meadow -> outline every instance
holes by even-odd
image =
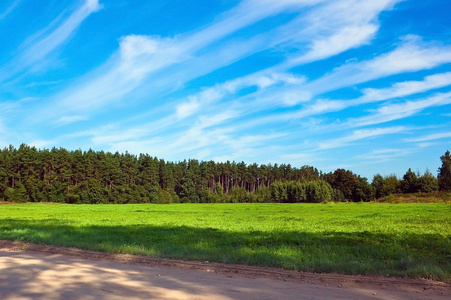
[[[451,205],[442,203],[390,204],[368,203],[284,204],[183,204],[161,205],[142,204],[116,205],[76,205],[27,203],[0,205],[0,239],[13,240],[117,253],[138,254],[159,257],[216,262],[234,263],[318,272],[332,272],[348,274],[371,274],[440,280],[451,280]]]

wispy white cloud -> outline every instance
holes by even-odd
[[[249,121],[249,126],[253,126],[284,120],[322,114],[341,110],[351,106],[361,105],[368,102],[381,101],[407,96],[447,86],[450,84],[450,73],[442,73],[427,76],[421,81],[409,81],[397,83],[388,88],[376,89],[364,89],[362,97],[352,100],[332,100],[322,99],[316,100],[313,104],[304,106],[299,112],[285,114],[277,116],[273,114]],[[388,104],[377,110],[372,111],[372,115],[361,118],[350,119],[343,125],[357,127],[377,124],[413,115],[428,107],[448,104],[447,100],[443,98],[447,94],[439,94],[439,98],[431,98],[415,101],[410,101],[400,104]],[[423,43],[417,39],[409,38],[401,43],[397,48],[388,54],[384,54],[368,61],[352,63],[354,69],[360,76],[363,69],[367,71],[369,66],[374,69],[375,62],[381,62],[395,54],[406,53],[407,49],[414,52],[411,57],[420,57],[426,53],[438,56],[425,58],[428,63],[418,63],[416,68],[430,68],[431,64],[435,66],[447,62],[448,48],[443,46]],[[252,97],[256,99],[256,103],[243,102],[242,113],[241,117],[269,107],[257,105],[263,102],[265,98],[283,99],[284,95],[296,95],[306,90],[296,87],[296,84],[302,87],[311,85],[304,79],[288,88],[271,90],[263,90],[261,95],[257,91]],[[327,149],[344,146],[350,142],[365,138],[398,132],[401,127],[389,130],[381,129],[356,131],[351,135],[331,141],[320,143],[319,149]],[[381,76],[388,76],[386,72],[375,71],[372,76],[365,79],[375,79]],[[390,74],[400,73],[412,70],[401,67],[396,70],[390,72]],[[357,75],[357,82],[364,82]],[[246,99],[250,96],[242,96],[241,101]],[[250,111],[248,107],[257,108]],[[322,90],[328,89],[327,84]],[[323,81],[322,77],[316,81]],[[240,97],[235,100],[240,102]],[[278,105],[273,102],[273,107]],[[237,122],[242,125],[246,123]],[[347,84],[354,84],[354,81]],[[235,93],[235,89],[230,89]],[[323,92],[318,89],[318,93]]]
[[[14,101],[2,101],[0,107],[0,117],[2,114],[4,118],[8,118],[8,119],[14,116],[20,112],[20,108],[24,106],[29,105],[38,100],[38,98],[32,97],[27,97]]]
[[[173,157],[173,159],[184,159],[187,155],[190,157],[201,159],[208,155],[215,158],[225,157],[229,158],[233,156],[245,158],[257,157],[262,154],[268,151],[266,146],[268,142],[279,138],[285,135],[284,133],[275,133],[264,135],[260,135],[246,134],[242,132],[239,126],[234,126],[232,121],[236,115],[232,110],[210,115],[202,115],[195,119],[194,124],[190,126],[183,126],[191,124],[192,120],[185,120],[181,126],[182,130],[172,131],[165,134],[165,138],[161,138],[161,132],[154,132],[152,126],[142,126],[121,131],[119,127],[112,130],[105,129],[102,134],[100,131],[96,133],[93,132],[84,134],[96,134],[92,139],[95,143],[103,145],[108,144],[111,151],[139,151],[136,153],[148,152],[158,156],[167,157]],[[256,150],[262,147],[266,149]],[[111,134],[106,134],[109,130]]]
[[[172,38],[132,35],[123,37],[120,42],[120,50],[104,66],[90,74],[71,88],[59,94],[57,98],[63,100],[57,101],[58,111],[73,114],[101,109],[108,103],[115,103],[138,88],[144,89],[153,97],[159,97],[159,91],[165,93],[170,87],[181,86],[188,81],[234,62],[253,53],[279,45],[289,47],[318,36],[312,43],[311,49],[306,53],[320,53],[320,47],[335,49],[333,54],[324,52],[316,58],[310,56],[309,60],[324,58],[368,42],[377,30],[377,16],[382,10],[390,8],[396,1],[382,1],[376,5],[370,5],[360,1],[343,0],[331,3],[323,1],[269,1],[265,6],[259,1],[244,1],[236,7],[225,13],[213,24],[197,32],[181,34]],[[300,13],[299,17],[273,30],[243,39],[238,38],[226,39],[230,34],[256,22],[284,11],[299,12],[306,6],[314,7],[306,14]],[[261,88],[272,84],[273,73],[282,73],[294,63],[279,66],[280,71],[272,68],[241,80],[261,80],[255,83]],[[281,103],[289,106],[311,99],[311,93],[295,91],[291,94],[287,92],[281,99]],[[177,104],[178,117],[185,117],[193,114],[200,106],[199,102],[194,95],[188,102]],[[304,35],[297,33],[301,23],[307,24],[308,30],[302,31]],[[345,12],[349,8],[360,11],[357,15]],[[318,14],[328,14],[327,18],[318,18]],[[338,13],[330,15],[330,11],[337,9]],[[221,41],[221,47],[214,46]]]
[[[134,141],[139,140],[148,136],[148,133],[145,128],[131,128],[133,129],[121,130],[116,130],[112,133],[108,133],[102,130],[99,132],[95,131],[91,133],[95,135],[92,137],[92,141],[96,144],[105,145],[110,145],[118,142],[127,141]]]
[[[272,96],[265,90],[265,96],[255,95],[256,102],[251,106],[256,107],[267,98],[282,99],[288,95],[302,99],[304,94],[309,94],[312,99],[319,94],[381,78],[396,74],[431,68],[451,61],[451,47],[431,43],[423,43],[419,38],[410,37],[403,40],[395,49],[390,52],[366,61],[348,63],[336,69],[331,73],[312,81],[274,90]],[[383,101],[395,98],[407,96],[451,85],[451,74],[447,72],[427,76],[421,81],[409,81],[397,83],[388,88],[377,89],[371,88],[363,89],[363,95],[357,99],[345,100],[338,100],[318,99],[312,104],[306,104],[297,111],[278,115],[272,114],[253,121],[254,126],[257,122],[272,122],[297,119],[338,111],[354,106],[358,106],[370,102]],[[411,115],[421,110],[420,107],[430,105],[437,100],[429,99],[429,101],[412,102],[418,105],[416,110],[414,110],[415,105],[411,104],[403,105],[405,112],[396,116],[395,111],[400,112],[402,108],[395,106],[393,111],[389,106],[380,110],[386,112],[376,115],[362,118],[354,126],[361,126],[380,123]],[[395,59],[402,61],[396,66],[384,65]],[[410,66],[408,61],[416,61],[414,65]],[[447,104],[446,100],[443,105]]]
[[[65,125],[78,121],[86,120],[89,119],[85,116],[79,115],[74,115],[70,116],[62,116],[57,120],[56,121],[57,124],[61,126]]]
[[[5,125],[4,126],[4,122],[3,118],[0,117],[0,132],[3,137],[7,132],[8,131]],[[0,145],[3,144],[2,140],[0,140]]]
[[[27,143],[29,146],[33,146],[37,148],[38,149],[42,149],[46,148],[48,149],[54,147],[58,142],[57,140],[53,139],[49,140],[33,140]]]
[[[102,5],[99,5],[98,0],[87,0],[67,18],[57,24],[52,24],[27,41],[22,47],[25,48],[19,58],[21,63],[25,66],[28,66],[46,57],[51,52],[68,40],[68,39],[86,18],[93,13],[101,9]]]
[[[401,98],[429,91],[440,88],[446,87],[451,85],[451,73],[449,72],[426,76],[423,80],[398,82],[387,88],[366,88],[362,90],[363,95],[355,99],[342,100],[322,99],[316,99],[312,104],[307,104],[297,112],[285,115],[285,117],[294,118],[302,118],[332,112],[336,112],[348,108],[361,105],[372,102],[384,101],[397,98]]]
[[[12,2],[4,11],[0,13],[0,20],[5,19],[14,9],[22,0],[16,0]]]
[[[288,161],[292,164],[295,165],[299,166],[306,165],[312,165],[322,161],[324,161],[324,157],[322,157],[316,153],[305,151],[306,152],[296,153],[284,154],[280,155],[280,159],[285,162]]]
[[[420,37],[415,35],[409,35],[402,38],[402,45],[395,50],[385,55],[381,55],[376,59],[365,64],[364,69],[371,72],[376,76],[378,75],[385,76],[402,72],[411,72],[424,69],[430,69],[442,64],[451,62],[451,46],[443,46],[432,43],[429,44],[422,41]]]
[[[123,37],[120,42],[119,55],[115,55],[100,69],[87,76],[86,80],[80,82],[74,90],[70,89],[57,97],[64,99],[58,104],[63,108],[72,110],[97,109],[131,92],[140,86],[152,86],[147,89],[155,94],[155,90],[160,90],[174,85],[174,81],[181,85],[187,81],[210,72],[251,54],[287,40],[281,35],[272,35],[268,32],[243,40],[224,41],[220,48],[213,47],[208,50],[202,48],[214,42],[243,27],[276,13],[282,9],[291,8],[295,3],[306,5],[319,1],[308,1],[288,2],[284,5],[271,5],[267,7],[262,7],[251,1],[241,5],[224,15],[224,19],[199,32],[190,35],[184,34],[171,38],[164,38],[149,36],[140,36],[132,35]],[[178,111],[183,115],[188,106],[181,106]],[[192,100],[190,107],[195,106],[196,101]],[[265,85],[265,82],[258,82],[257,84]],[[202,54],[197,54],[198,50],[202,50]],[[250,4],[253,10],[248,10]],[[277,10],[270,8],[275,6]]]
[[[256,87],[258,92],[252,96],[259,98],[261,103],[264,96],[262,96],[268,92],[268,88],[274,87],[279,88],[287,86],[298,85],[305,82],[305,78],[294,74],[274,73],[266,75],[258,72],[247,76],[242,77],[219,84],[187,97],[187,100],[181,100],[182,102],[176,107],[178,119],[192,115],[201,109],[205,109],[207,105],[216,104],[228,96],[236,98],[236,94],[245,89],[251,87]],[[301,101],[307,101],[311,99],[311,95],[307,93],[297,93],[292,95],[286,93],[281,99],[284,104],[290,106],[294,105]],[[270,101],[273,102],[273,98],[266,101]],[[238,97],[238,99],[242,99],[242,97]]]
[[[299,39],[308,41],[308,51],[300,55],[289,60],[286,65],[293,66],[333,56],[343,52],[369,43],[379,29],[379,24],[377,18],[382,11],[391,9],[400,0],[367,1],[346,0],[342,1],[332,1],[322,6],[321,5],[306,16],[307,24],[301,24],[303,25],[296,35]]]
[[[44,60],[52,53],[66,42],[80,25],[88,16],[97,11],[102,7],[98,2],[98,0],[87,0],[70,15],[66,19],[59,17],[57,18],[58,22],[52,22],[49,26],[27,40],[20,48],[20,52],[10,63],[0,70],[0,81],[10,78],[16,74],[28,68],[32,69],[38,66],[42,66]]]
[[[297,113],[296,117],[319,115],[329,112],[338,111],[354,105],[360,105],[372,101],[388,100],[394,97],[407,96],[413,93],[421,92],[448,85],[449,73],[442,73],[428,76],[422,81],[410,81],[394,84],[388,88],[366,90],[363,96],[354,100],[334,100],[320,99],[302,109],[301,113]],[[337,127],[338,124],[330,125],[331,128],[357,127],[377,124],[409,116],[419,112],[428,107],[448,104],[450,100],[446,100],[449,94],[436,94],[436,97],[430,97],[415,101],[409,101],[395,104],[391,103],[384,106],[377,110],[372,111],[372,115],[366,117],[354,119],[352,118]],[[402,127],[397,127],[388,129],[388,131],[384,129],[356,131],[351,135],[338,139],[321,143],[318,149],[328,149],[345,146],[350,142],[364,138],[374,136],[395,132]],[[266,116],[248,121],[242,119],[236,123],[243,130],[250,127],[261,126],[270,122],[279,123],[283,121],[276,116]],[[248,112],[245,108],[250,104],[243,101],[242,111],[236,118],[244,118]],[[320,126],[316,125],[312,126],[318,129],[325,126]],[[258,107],[258,105],[252,104],[250,106],[254,106]],[[263,95],[268,91],[263,90]]]
[[[200,107],[199,101],[192,97],[191,96],[189,102],[182,103],[178,105],[176,109],[178,118],[183,118],[191,115],[196,112],[197,112]]]
[[[357,154],[356,159],[360,159],[371,162],[372,163],[377,163],[389,161],[403,157],[412,153],[412,149],[401,149],[389,148],[387,149],[383,149],[373,150],[369,153],[367,153],[362,155],[358,155]]]
[[[435,133],[415,138],[410,139],[406,139],[406,141],[411,142],[418,142],[435,141],[435,140],[451,138],[451,132],[443,132],[439,133]]]
[[[228,93],[237,93],[237,86],[245,88],[256,84],[259,80],[263,83],[258,87],[263,88],[273,85],[274,81],[271,77],[278,72],[284,72],[290,67],[310,61],[326,58],[366,43],[373,37],[378,28],[377,17],[382,10],[391,9],[398,1],[379,1],[375,4],[371,2],[353,1],[336,1],[313,8],[309,14],[301,16],[292,23],[298,25],[302,23],[308,24],[307,28],[299,31],[290,37],[294,43],[316,37],[310,44],[311,49],[299,57],[290,59],[276,66],[226,83],[222,85]],[[311,100],[313,94],[306,89],[294,88],[305,82],[305,78],[297,78],[296,81],[289,82],[292,87],[283,89],[274,89],[274,96],[267,96],[269,91],[265,91],[265,96],[256,93],[255,97],[259,98],[261,103],[263,99],[279,99],[278,103],[291,106]],[[195,97],[191,97],[189,101],[179,105],[178,109],[179,115],[192,114],[201,107],[200,102]],[[225,97],[227,93],[221,91],[220,95],[216,95],[216,100]],[[321,104],[324,108],[324,102],[319,104],[311,110],[316,112]],[[290,28],[284,25],[283,30],[290,32]],[[215,86],[214,88],[217,92],[221,87]]]
[[[348,125],[356,127],[379,124],[409,117],[422,111],[427,108],[451,104],[451,92],[446,93],[439,93],[421,100],[411,101],[405,101],[401,103],[386,104],[375,110],[371,114],[367,116],[351,119],[348,120]]]
[[[177,118],[184,118],[191,115],[195,113],[203,106],[211,103],[212,102],[222,98],[226,93],[226,89],[220,86],[216,86],[212,88],[209,88],[194,95],[189,96],[187,101],[180,103],[176,108]]]
[[[265,0],[261,1],[253,0],[246,0],[248,1],[243,1],[234,8],[229,11],[222,14],[219,20],[203,30],[196,32],[187,38],[182,39],[181,47],[192,51],[196,51],[203,48],[208,45],[227,36],[236,31],[268,17],[276,15],[284,11],[298,9],[324,2],[324,0],[291,0],[277,1]]]
[[[214,115],[206,116],[203,115],[199,117],[199,127],[202,128],[207,128],[216,126],[234,118],[237,117],[238,113],[234,111],[230,110],[229,111],[225,111]]]
[[[333,35],[324,39],[313,41],[310,51],[304,55],[289,62],[293,64],[299,64],[317,60],[327,58],[345,51],[362,45],[368,43],[377,31],[378,27],[371,24],[360,26],[351,26],[340,29],[340,31]]]
[[[396,83],[389,88],[377,89],[373,88],[369,88],[363,89],[363,96],[356,101],[360,103],[368,101],[368,102],[379,101],[401,97],[403,97],[444,87],[451,85],[451,72],[444,73],[436,74],[427,76],[421,81],[408,81],[400,82]]]
[[[45,86],[55,85],[60,83],[64,81],[60,80],[55,80],[57,81],[53,81],[37,82],[33,82],[29,84],[26,85],[25,88],[31,88]]]
[[[319,143],[318,150],[322,150],[335,148],[342,147],[348,144],[348,143],[364,139],[370,138],[392,134],[395,134],[405,132],[408,128],[401,126],[396,127],[380,128],[366,129],[356,130],[352,132],[352,134],[342,137],[322,142]]]
[[[318,94],[342,88],[401,73],[430,69],[451,62],[451,46],[445,46],[432,43],[425,43],[417,36],[408,36],[403,38],[400,44],[392,51],[388,53],[379,55],[373,59],[361,62],[351,62],[339,67],[335,69],[329,74],[307,84],[304,88]]]
[[[376,5],[361,1],[342,0],[331,2],[322,2],[310,9],[305,13],[301,13],[292,21],[279,27],[272,31],[253,39],[247,40],[247,44],[258,42],[259,47],[255,48],[250,47],[246,50],[248,55],[257,49],[261,52],[265,48],[264,44],[271,45],[271,48],[278,47],[299,48],[296,52],[303,53],[300,57],[293,57],[289,55],[288,60],[277,65],[257,72],[241,79],[257,78],[259,76],[269,78],[275,73],[287,73],[288,69],[304,63],[329,57],[366,43],[373,37],[378,28],[377,17],[382,10],[391,8],[397,1],[379,1]],[[202,56],[190,66],[185,66],[184,70],[199,70],[201,66],[217,66],[217,60],[234,61],[222,58],[215,48],[209,57]],[[295,90],[291,94],[288,90],[283,97],[278,97],[287,105],[295,105],[310,99],[312,94],[308,91]],[[225,53],[240,52],[241,46],[236,44],[230,44],[230,46],[222,45]],[[197,76],[204,74],[208,71],[198,72]],[[275,38],[281,36],[286,38]]]

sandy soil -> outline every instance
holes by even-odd
[[[127,255],[116,255],[75,249],[6,241],[0,241],[0,299],[451,299],[451,283],[425,280],[418,280],[369,276],[348,276],[336,274],[318,274],[269,268],[252,267],[241,265],[227,265],[215,263],[182,261]]]

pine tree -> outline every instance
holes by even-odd
[[[428,170],[426,170],[426,171],[420,178],[419,176],[418,184],[419,192],[429,193],[430,192],[436,191],[439,189],[438,185],[438,181],[436,177]]]
[[[438,177],[439,189],[442,191],[451,191],[451,158],[450,151],[446,151],[445,155],[441,156],[442,165],[438,170]]]
[[[401,181],[401,189],[403,193],[414,193],[418,191],[418,176],[409,168],[408,170]]]

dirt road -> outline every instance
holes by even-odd
[[[5,241],[0,241],[0,299],[226,299],[451,299],[451,283],[365,276],[347,276],[335,274],[319,274],[235,265],[214,264],[206,262],[191,262],[126,255],[115,255],[69,248],[64,248]]]

